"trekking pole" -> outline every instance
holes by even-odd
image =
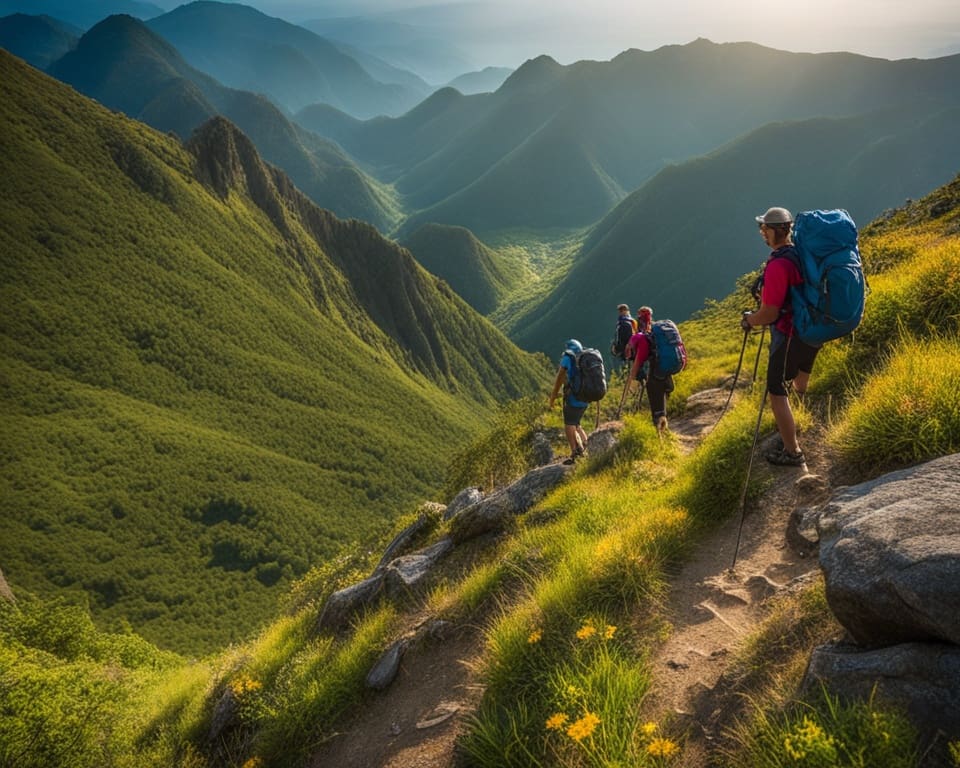
[[[715,428],[725,413],[731,401],[740,373],[745,352],[747,341],[750,334],[750,329],[744,329],[743,340],[739,357],[738,362],[729,394],[713,428]]]
[[[756,380],[760,356],[765,336],[766,326],[761,326],[761,335],[758,347],[751,381],[750,389],[751,393]]]
[[[767,389],[765,385],[758,413],[750,456],[739,503],[740,518],[734,555],[730,568],[730,573],[734,570],[740,546],[742,531],[745,515],[744,509],[747,490],[756,448],[758,442],[759,432],[761,422],[767,394]]]
[[[643,398],[645,391],[645,386],[646,382],[646,380],[639,381],[639,389],[636,403],[635,408],[635,413],[637,413],[641,410]]]
[[[626,398],[630,383],[630,376],[629,371],[625,374],[625,379],[624,388],[622,394],[616,413],[616,417],[618,420],[621,416],[622,409]]]
[[[600,401],[598,400],[596,404],[597,405],[596,412],[596,419],[594,432],[599,429],[600,419],[601,414]]]

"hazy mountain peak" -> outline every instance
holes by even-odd
[[[506,92],[546,87],[553,85],[563,78],[566,69],[554,59],[547,55],[541,55],[535,58],[525,61],[501,86],[500,91]]]

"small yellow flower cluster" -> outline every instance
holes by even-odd
[[[589,711],[585,711],[582,717],[570,724],[568,715],[562,712],[557,712],[547,719],[546,726],[547,730],[563,731],[572,739],[578,742],[592,735],[601,721],[597,715]]]
[[[542,630],[539,628],[532,630],[527,639],[528,644],[534,644],[539,642],[542,638]]]
[[[231,690],[236,697],[241,698],[245,695],[257,691],[262,687],[262,683],[247,676],[243,675],[229,683]]]
[[[614,635],[616,631],[616,626],[610,625],[606,625],[599,629],[593,622],[593,620],[588,620],[576,633],[576,637],[580,640],[585,640],[598,635],[598,634],[607,640],[611,639]]]
[[[836,759],[837,753],[835,740],[832,736],[828,736],[822,728],[807,716],[804,716],[801,722],[794,727],[790,734],[784,737],[784,749],[787,755],[795,761],[804,760],[808,755],[824,759]]]
[[[244,762],[242,768],[263,768],[264,762],[262,758],[258,756],[255,756],[250,758]]]
[[[581,741],[592,734],[600,722],[600,718],[587,710],[581,718],[570,725],[566,731],[567,735],[576,741]]]
[[[669,760],[680,752],[680,746],[675,742],[659,735],[659,725],[655,722],[647,722],[640,727],[640,731],[643,737],[647,742],[646,747],[646,751],[650,756],[664,760]]]

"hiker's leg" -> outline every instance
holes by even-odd
[[[581,452],[586,442],[586,436],[579,424],[586,409],[572,406],[565,402],[563,408],[564,429],[571,451],[571,456],[575,456]]]
[[[657,427],[660,418],[666,416],[666,395],[668,382],[651,375],[647,380],[646,387],[653,424]]]
[[[783,442],[784,450],[795,454],[800,450],[798,445],[795,422],[789,402],[789,398],[785,395],[777,395],[770,393],[771,407],[776,423],[778,431]]]

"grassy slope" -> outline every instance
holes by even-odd
[[[262,168],[250,143],[223,121],[195,143],[196,160],[178,142],[106,110],[2,53],[2,314],[3,469],[1,560],[11,583],[46,595],[66,587],[88,591],[95,615],[112,625],[128,621],[155,643],[197,652],[244,636],[272,611],[278,582],[285,582],[346,544],[375,532],[412,502],[432,494],[449,451],[479,427],[492,404],[532,390],[543,371],[451,292],[366,224],[342,222],[316,208],[281,176]],[[196,181],[197,163],[209,181],[218,172],[225,196]]]

